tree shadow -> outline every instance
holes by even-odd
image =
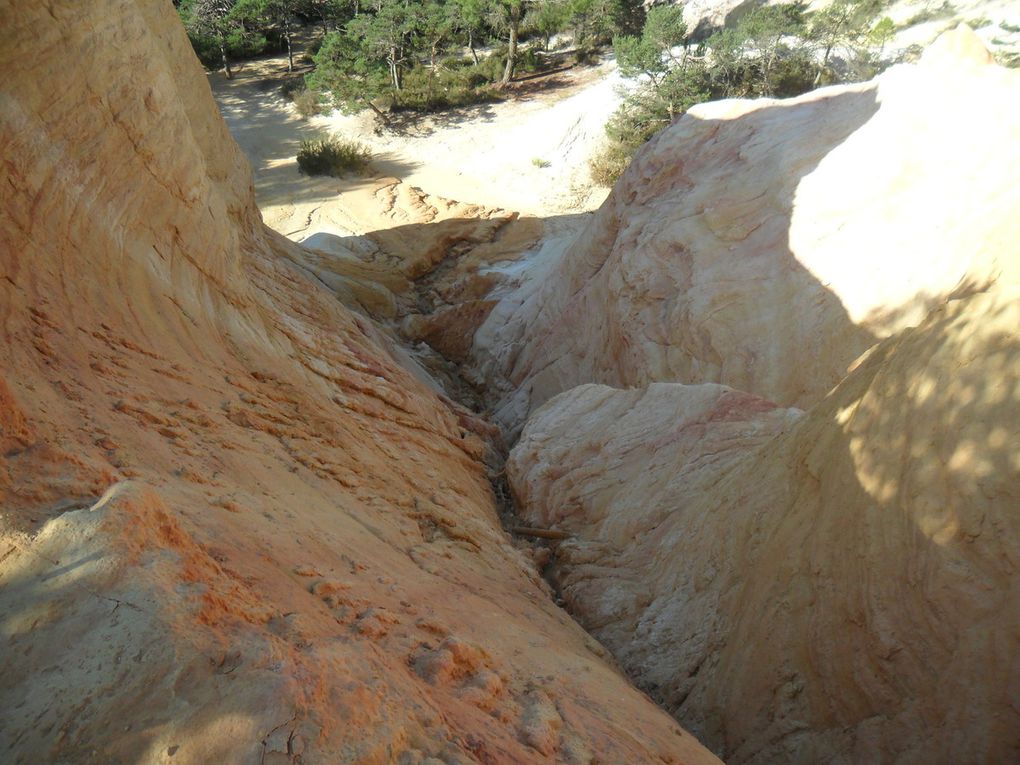
[[[429,112],[422,112],[409,109],[390,112],[387,116],[388,123],[380,129],[399,135],[406,135],[418,137],[427,137],[432,135],[439,129],[468,127],[472,124],[493,122],[496,116],[493,106],[493,100],[480,103],[448,108]]]
[[[540,96],[556,92],[574,86],[574,81],[571,77],[559,75],[552,75],[540,73],[535,75],[512,81],[508,87],[508,92],[512,93],[514,100],[528,101]]]
[[[697,690],[677,708],[678,720],[697,720],[710,744],[735,762],[801,761],[846,751],[859,761],[885,759],[890,751],[913,761],[1013,761],[1020,750],[1017,710],[1006,699],[1015,679],[999,671],[1016,655],[1020,608],[1010,594],[1014,577],[1011,565],[1019,538],[1014,442],[1020,414],[1020,341],[1012,329],[1020,318],[1014,297],[969,285],[971,296],[951,299],[919,326],[886,340],[790,434],[763,448],[723,483],[733,488],[714,507],[729,520],[719,527],[746,540],[744,552],[722,576],[718,609],[722,625]],[[762,484],[763,465],[785,463],[767,497],[740,504],[736,496]],[[757,643],[766,624],[770,640]]]

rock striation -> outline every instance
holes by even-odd
[[[0,149],[4,164],[0,226],[0,649],[0,758],[5,762],[338,763],[717,762],[605,659],[605,651],[555,606],[528,555],[502,531],[484,464],[486,426],[446,399],[373,322],[343,307],[306,265],[310,256],[263,227],[253,198],[251,172],[221,121],[171,2],[106,0],[95,2],[4,3]],[[352,282],[344,288],[354,304],[382,294]]]
[[[640,155],[598,215],[534,286],[499,306],[525,343],[490,356],[511,360],[508,414],[534,408],[506,469],[525,521],[564,533],[547,570],[569,608],[647,690],[727,762],[1010,762],[1020,760],[1020,604],[1016,563],[1020,553],[1020,334],[1020,188],[1020,116],[1008,105],[1020,97],[1020,74],[993,66],[968,30],[941,39],[920,66],[894,69],[871,84],[827,90],[786,103],[722,103],[700,108],[669,129]]]

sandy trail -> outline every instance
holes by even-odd
[[[210,84],[228,126],[253,166],[257,199],[267,224],[298,242],[320,233],[343,236],[440,218],[490,215],[495,209],[542,217],[592,210],[604,200],[607,191],[591,184],[586,163],[603,138],[605,121],[618,104],[621,80],[612,61],[593,68],[567,71],[544,78],[541,88],[510,101],[481,105],[431,116],[402,132],[378,132],[371,112],[348,117],[338,112],[304,121],[281,95],[280,86],[287,78],[285,57],[277,56],[244,63],[231,81],[216,72],[209,75]],[[367,177],[340,179],[302,176],[295,159],[301,140],[329,132],[356,139],[371,147],[376,156]]]

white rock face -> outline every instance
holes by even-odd
[[[1020,206],[1020,74],[992,66],[970,32],[945,36],[920,66],[896,68],[869,85],[830,89],[788,102],[727,102],[704,106],[665,132],[641,154],[587,230],[559,250],[548,242],[542,272],[494,311],[506,324],[482,329],[519,343],[494,352],[487,362],[510,370],[502,413],[508,423],[535,406],[506,471],[526,523],[567,532],[548,568],[572,613],[606,645],[640,684],[728,763],[1020,762],[1020,605],[1016,562],[1020,559]]]
[[[1020,237],[1020,187],[1014,182],[1020,165],[1020,126],[1015,105],[1020,97],[1020,74],[988,64],[988,55],[971,34],[962,33],[933,47],[920,65],[896,67],[869,84],[828,88],[788,101],[725,101],[699,106],[645,147],[594,219],[575,239],[548,244],[532,279],[497,306],[477,336],[475,346],[483,374],[502,381],[506,394],[496,415],[512,430],[532,408],[575,385],[591,382],[628,387],[663,381],[689,383],[718,382],[791,406],[810,407],[844,377],[851,362],[877,340],[916,323],[944,297],[1017,271],[1009,256]]]

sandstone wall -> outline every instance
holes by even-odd
[[[721,386],[654,385],[638,392],[583,385],[550,401],[529,421],[508,471],[527,521],[570,532],[573,538],[559,545],[552,572],[570,609],[677,718],[729,762],[1011,762],[1020,757],[1020,728],[1015,700],[1020,684],[1020,626],[1015,561],[1020,551],[1020,485],[1015,444],[1020,412],[1020,293],[1013,287],[949,302],[920,325],[880,344],[845,381],[806,415]]]
[[[169,1],[104,0],[97,2],[4,3],[0,8],[2,207],[0,222],[0,667],[0,759],[6,762],[202,763],[345,762],[715,762],[713,758],[603,659],[604,650],[555,606],[531,563],[501,530],[482,458],[484,427],[397,363],[398,353],[371,322],[347,310],[298,263],[300,253],[261,226],[247,167],[215,109],[207,84]]]

